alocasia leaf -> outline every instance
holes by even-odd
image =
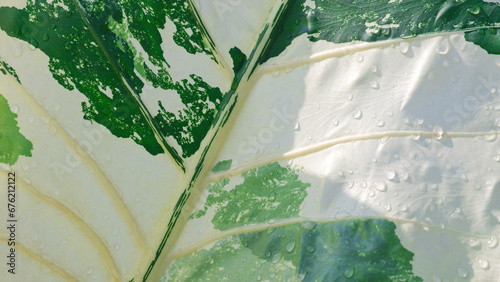
[[[0,196],[1,224],[15,222],[15,228],[0,229],[1,281],[140,281],[255,280],[318,281],[410,281],[493,280],[500,277],[498,246],[500,231],[500,148],[499,144],[500,110],[500,43],[496,29],[500,26],[500,9],[494,1],[464,0],[376,0],[370,1],[276,0],[62,1],[0,1],[0,180],[7,196]],[[15,173],[15,193],[7,189]]]

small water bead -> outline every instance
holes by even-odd
[[[315,247],[313,246],[307,246],[306,249],[307,252],[312,253],[315,251]]]
[[[389,212],[390,211],[392,210],[392,207],[390,203],[389,203],[384,206],[385,210]]]
[[[291,241],[290,243],[289,241],[285,247],[285,250],[289,253],[290,253],[295,249],[295,245],[296,245],[295,241]]]
[[[282,256],[281,252],[276,252],[278,253],[275,253],[272,257],[271,261],[272,263],[276,263],[279,262]]]
[[[266,230],[266,235],[269,235],[273,233],[276,229],[275,227],[271,227]]]
[[[497,136],[497,133],[495,132],[491,132],[485,135],[485,139],[487,142],[491,142],[495,140],[496,140]]]
[[[364,56],[360,54],[357,56],[357,61],[361,63],[364,59]]]
[[[475,5],[472,7],[467,9],[467,12],[471,13],[469,14],[478,15],[482,10],[482,9],[479,5]]]
[[[440,277],[434,274],[433,277],[433,282],[441,282],[442,281]]]
[[[485,259],[479,259],[478,262],[478,267],[482,269],[488,269],[490,265],[489,260]]]
[[[399,48],[399,49],[402,54],[406,54],[409,51],[410,45],[408,42],[401,42]]]
[[[299,131],[300,129],[300,123],[298,122],[296,122],[294,126],[294,130]]]
[[[378,82],[374,81],[371,81],[370,83],[370,87],[373,89],[379,89],[379,85]]]
[[[385,183],[381,182],[376,182],[374,186],[376,190],[383,192],[385,192],[387,189],[387,185]]]
[[[448,38],[444,38],[441,42],[440,46],[436,49],[436,52],[441,55],[444,55],[448,53],[450,49],[450,42]]]
[[[424,119],[417,119],[417,124],[422,125],[424,123]]]
[[[374,66],[371,66],[371,71],[374,73],[376,73],[378,69],[376,65],[372,65]]]
[[[441,140],[442,139],[444,135],[444,131],[442,127],[438,125],[437,125],[435,126],[434,126],[432,131],[433,131],[432,135],[434,139],[439,140]]]
[[[48,33],[47,33],[43,35],[42,40],[42,41],[47,42],[48,41],[50,37]]]
[[[474,239],[470,239],[468,243],[470,247],[475,248],[475,247],[479,247],[481,246],[481,242],[478,240]]]
[[[362,117],[362,112],[359,108],[355,108],[353,112],[352,111],[352,116],[354,119],[358,119]]]
[[[257,281],[261,281],[262,279],[262,275],[259,274],[256,278]]]
[[[19,110],[19,108],[17,104],[13,104],[10,108],[12,113],[13,112],[15,114],[17,114]]]
[[[344,277],[349,279],[353,277],[355,272],[355,268],[353,267],[349,267],[349,268],[345,270],[343,274],[344,274]]]
[[[498,238],[493,236],[488,240],[488,242],[487,243],[489,248],[493,248],[497,247],[497,246],[499,242]]]
[[[389,180],[394,180],[396,176],[396,172],[393,170],[389,170],[385,171],[385,177]]]
[[[496,209],[492,209],[494,210],[490,210],[492,211],[490,212],[494,219],[495,219],[497,223],[500,223],[500,210]]]
[[[310,231],[314,230],[317,225],[317,223],[310,221],[306,221],[302,223],[302,227],[306,230]]]
[[[377,121],[376,124],[376,126],[381,127],[383,127],[385,125],[385,121]]]
[[[89,266],[86,270],[87,275],[88,274],[91,274],[93,271],[94,270],[90,267]]]

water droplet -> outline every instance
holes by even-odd
[[[384,206],[384,207],[386,211],[391,211],[392,209],[392,207],[390,203],[389,203]]]
[[[270,227],[266,230],[266,234],[269,235],[273,233],[276,229],[275,227]]]
[[[348,278],[348,279],[353,277],[355,272],[355,268],[353,267],[349,267],[349,268],[345,270],[343,274],[344,274],[344,277]]]
[[[485,139],[487,142],[491,142],[495,140],[497,137],[497,133],[495,132],[491,132],[485,135]]]
[[[313,246],[307,246],[306,249],[307,252],[312,253],[315,251],[315,247]]]
[[[57,131],[55,127],[53,126],[51,126],[49,130],[49,134],[51,135],[55,135],[55,134]]]
[[[385,183],[381,182],[376,182],[374,186],[376,190],[383,192],[387,190],[387,187]]]
[[[377,121],[376,124],[378,127],[383,127],[385,125],[385,121]]]
[[[43,41],[45,42],[49,40],[49,34],[47,33],[43,35],[42,40]]]
[[[278,251],[278,252],[273,255],[271,261],[272,263],[276,263],[280,261],[278,260],[280,260],[282,256],[281,252]]]
[[[469,243],[469,246],[473,248],[475,247],[479,247],[481,244],[482,243],[478,240],[474,239],[470,239],[468,245]]]
[[[433,282],[441,282],[442,281],[440,277],[436,275],[433,275]]]
[[[285,248],[285,250],[289,253],[291,253],[294,249],[296,244],[295,241],[291,241],[289,242],[288,242]]]
[[[276,277],[276,273],[271,273],[270,276],[271,280],[272,279]]]
[[[39,45],[39,43],[36,39],[32,38],[30,40],[30,47],[32,47],[32,49],[37,48]]]
[[[487,243],[489,248],[494,248],[498,245],[499,241],[497,237],[492,236]]]
[[[373,89],[379,89],[379,85],[378,82],[374,81],[371,81],[370,83],[370,87]]]
[[[390,36],[391,34],[391,28],[382,28],[382,34],[385,36]]]
[[[363,180],[360,184],[362,188],[366,188],[367,186],[367,182]]]
[[[396,172],[393,170],[389,170],[385,171],[385,177],[389,180],[394,180],[396,176]]]
[[[343,177],[344,176],[344,172],[341,170],[337,170],[337,172],[336,172],[339,177]]]
[[[491,213],[494,218],[497,222],[498,223],[500,223],[500,210],[496,209],[492,209],[494,210],[491,210]]]
[[[143,20],[144,16],[144,14],[142,10],[138,9],[134,11],[134,13],[133,18],[135,22],[139,22]]]
[[[436,50],[437,53],[441,55],[444,55],[448,53],[450,49],[450,42],[448,38],[444,38],[441,42],[439,47]]]
[[[417,124],[422,125],[424,122],[424,120],[422,119],[418,119],[417,122]]]
[[[421,135],[417,133],[418,134],[413,134],[410,136],[413,140],[418,141],[420,139]]]
[[[409,30],[406,33],[401,35],[400,38],[405,39],[407,39],[416,37],[416,35],[413,31]]]
[[[334,126],[338,126],[339,125],[339,121],[335,119],[335,120],[332,121]]]
[[[376,65],[372,65],[371,67],[371,71],[374,73],[376,73],[378,69]]]
[[[500,118],[496,118],[495,121],[495,123],[496,127],[500,127]]]
[[[471,13],[469,14],[477,15],[481,12],[482,8],[478,5],[474,5],[473,7],[467,9],[467,12]]]
[[[489,262],[489,260],[485,259],[479,259],[478,262],[478,267],[482,269],[488,269],[490,265]]]
[[[401,42],[399,48],[399,49],[402,54],[406,54],[409,51],[410,45],[408,42]]]
[[[408,206],[406,204],[402,204],[400,207],[400,211],[403,211],[404,212],[408,210]]]
[[[274,202],[276,199],[276,192],[272,192],[270,195],[269,200],[270,202]]]
[[[362,113],[360,109],[356,107],[352,113],[352,117],[355,119],[358,119],[362,117]]]
[[[270,258],[272,254],[270,250],[268,250],[267,252],[266,250],[265,256],[269,258]]]
[[[362,62],[364,59],[363,55],[359,54],[357,57],[357,61],[360,62]]]
[[[256,278],[257,281],[261,281],[262,277],[262,275],[258,275]]]
[[[90,267],[86,269],[86,273],[89,274],[91,274],[93,271],[94,270]]]
[[[432,135],[434,139],[439,140],[441,140],[442,139],[444,135],[444,131],[442,127],[438,125],[437,125],[433,127],[433,131]]]
[[[306,221],[302,223],[302,227],[306,230],[311,231],[317,226],[317,223],[310,221]]]
[[[19,108],[17,104],[13,104],[10,108],[13,113],[17,114],[19,110]]]
[[[294,22],[295,25],[299,25],[301,21],[299,20],[301,19],[295,19]]]
[[[70,42],[66,42],[64,48],[67,50],[71,49],[72,45],[72,43]]]
[[[296,122],[294,126],[294,130],[299,131],[300,131],[300,123],[298,122]]]

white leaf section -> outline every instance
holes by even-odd
[[[70,92],[58,84],[49,71],[48,59],[41,51],[29,49],[28,44],[10,38],[1,30],[0,35],[0,48],[3,57],[16,71],[23,85],[19,84],[13,76],[0,75],[1,93],[12,107],[19,108],[17,121],[22,134],[33,143],[32,158],[21,157],[11,169],[20,175],[18,187],[20,230],[17,234],[20,245],[19,251],[33,258],[38,263],[47,263],[49,268],[57,267],[73,280],[103,279],[107,281],[131,279],[138,269],[151,261],[157,245],[165,233],[166,221],[183,189],[177,189],[181,171],[172,160],[163,155],[153,156],[129,139],[122,139],[114,136],[104,127],[84,120],[80,104],[85,101],[84,95],[75,90]],[[36,281],[54,281],[52,271],[42,271]],[[7,172],[1,170],[2,183],[6,183]],[[0,277],[5,277],[7,266],[3,264]],[[4,228],[0,234],[0,238],[6,238],[8,230]],[[81,264],[75,261],[81,259]]]

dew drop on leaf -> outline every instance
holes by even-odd
[[[276,263],[280,261],[278,260],[280,260],[282,256],[281,252],[278,251],[278,252],[273,255],[271,261],[272,263]]]
[[[410,45],[408,42],[401,42],[399,48],[399,49],[402,54],[406,54],[409,51]]]
[[[488,269],[490,265],[489,260],[485,259],[484,260],[483,258],[478,260],[478,267],[482,269]]]
[[[497,133],[495,132],[491,132],[485,135],[485,139],[487,142],[491,142],[495,140],[497,137]]]
[[[292,241],[288,242],[285,248],[285,250],[289,253],[290,253],[295,249],[295,245],[296,245],[295,241]]]
[[[469,242],[469,246],[472,247],[479,247],[481,244],[482,243],[478,240],[474,239],[470,239]]]
[[[441,140],[442,139],[444,135],[444,131],[442,127],[438,125],[437,125],[433,127],[432,134],[433,138],[437,140]]]
[[[376,182],[374,186],[376,190],[383,192],[385,192],[387,189],[387,187],[385,183],[381,182]]]
[[[467,9],[467,13],[468,11],[469,13],[474,15],[478,15],[481,11],[482,10],[480,6],[476,5],[475,5],[472,7]]]
[[[306,221],[302,223],[302,227],[306,230],[310,231],[314,230],[317,225],[317,223],[310,221]]]
[[[270,227],[266,230],[266,234],[269,235],[273,233],[276,229],[275,227]]]
[[[496,209],[492,209],[494,210],[491,210],[491,214],[497,222],[498,223],[500,223],[500,210]]]
[[[389,170],[385,171],[385,177],[389,180],[394,180],[396,176],[396,172],[393,170]]]
[[[463,268],[459,268],[457,269],[458,275],[461,278],[466,278],[468,276],[468,272],[464,269]]]
[[[350,267],[344,271],[344,277],[348,278],[348,279],[353,277],[355,272],[355,268],[354,267]]]
[[[313,246],[307,246],[306,249],[307,252],[312,253],[315,251],[315,247]]]
[[[352,111],[352,116],[354,119],[358,119],[362,117],[362,113],[360,109],[359,108],[355,108],[353,112]]]
[[[489,248],[496,248],[499,242],[498,238],[494,236],[492,236],[488,241],[487,243]]]

